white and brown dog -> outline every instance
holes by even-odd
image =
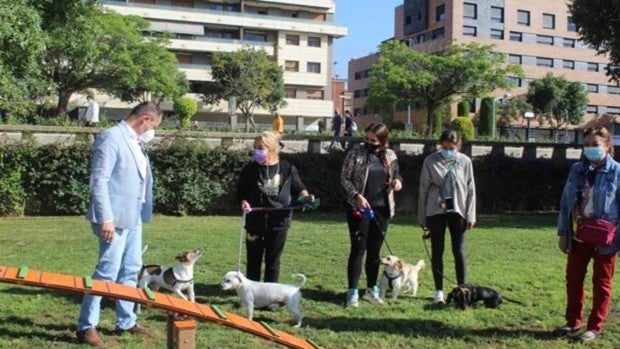
[[[425,265],[424,260],[420,260],[414,265],[406,263],[401,259],[395,256],[390,255],[380,258],[380,262],[384,267],[384,271],[379,280],[380,292],[380,298],[384,301],[387,290],[392,290],[392,300],[396,300],[401,291],[412,290],[413,296],[417,296],[418,282],[418,273]]]
[[[232,271],[225,274],[219,286],[224,290],[228,290],[235,289],[240,298],[241,306],[246,308],[246,314],[248,319],[252,321],[254,308],[266,307],[275,304],[285,304],[289,310],[294,314],[296,321],[295,327],[300,327],[302,322],[302,314],[300,308],[300,303],[302,299],[302,295],[300,290],[306,282],[306,277],[302,274],[297,274],[293,275],[300,281],[295,285],[275,283],[258,282],[247,279],[241,272],[236,271]]]
[[[157,291],[161,288],[165,289],[174,293],[184,299],[195,303],[194,280],[194,272],[193,268],[195,263],[202,255],[201,249],[196,249],[192,251],[186,251],[175,257],[176,262],[172,267],[168,267],[159,265],[147,265],[143,266],[138,276],[138,287],[143,289],[147,287],[153,291]],[[140,307],[137,302],[137,312],[140,312]],[[181,292],[186,291],[187,297]]]

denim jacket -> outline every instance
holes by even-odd
[[[356,194],[364,193],[368,177],[368,165],[367,160],[368,152],[364,146],[356,145],[349,151],[345,157],[341,173],[341,184],[344,189],[347,201],[353,201]],[[389,161],[391,170],[391,177],[393,180],[397,179],[403,181],[401,177],[396,153],[392,149],[387,149],[386,152],[387,161]],[[393,217],[395,213],[395,203],[393,190],[388,188],[388,201],[390,212],[390,217]]]
[[[616,224],[617,228],[616,236],[612,246],[598,248],[599,254],[606,254],[615,253],[620,251],[620,231],[618,231],[620,201],[620,164],[612,159],[611,155],[607,155],[604,166],[598,169],[598,173],[593,185],[593,200],[594,218],[603,219]],[[578,186],[583,185],[586,180],[586,175],[591,163],[587,161],[575,163],[571,169],[562,194],[560,205],[560,211],[557,224],[558,236],[568,236],[569,250],[572,246],[573,234],[572,215],[577,199]]]

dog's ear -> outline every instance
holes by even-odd
[[[396,262],[396,268],[399,268],[397,269],[402,270],[403,266],[403,264],[402,260],[398,259]]]
[[[469,294],[468,289],[460,287],[458,289],[458,296],[456,297],[458,301],[458,303],[461,308],[461,309],[465,310],[469,304],[468,295]]]

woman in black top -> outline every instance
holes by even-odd
[[[240,177],[238,188],[238,199],[241,203],[241,209],[247,212],[245,228],[247,233],[246,238],[247,264],[247,277],[251,280],[260,281],[262,261],[264,255],[265,263],[264,282],[278,282],[280,261],[281,256],[292,217],[292,210],[252,211],[252,207],[281,208],[293,206],[293,201],[300,196],[309,196],[308,191],[299,176],[297,169],[287,161],[279,158],[280,146],[280,136],[277,132],[266,131],[254,139],[254,149],[252,153],[252,161],[243,168]]]

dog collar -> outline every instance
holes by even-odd
[[[388,285],[389,289],[393,289],[393,280],[395,280],[403,276],[404,274],[402,270],[396,275],[397,276],[392,277],[385,271],[383,272],[384,276],[388,279]]]

